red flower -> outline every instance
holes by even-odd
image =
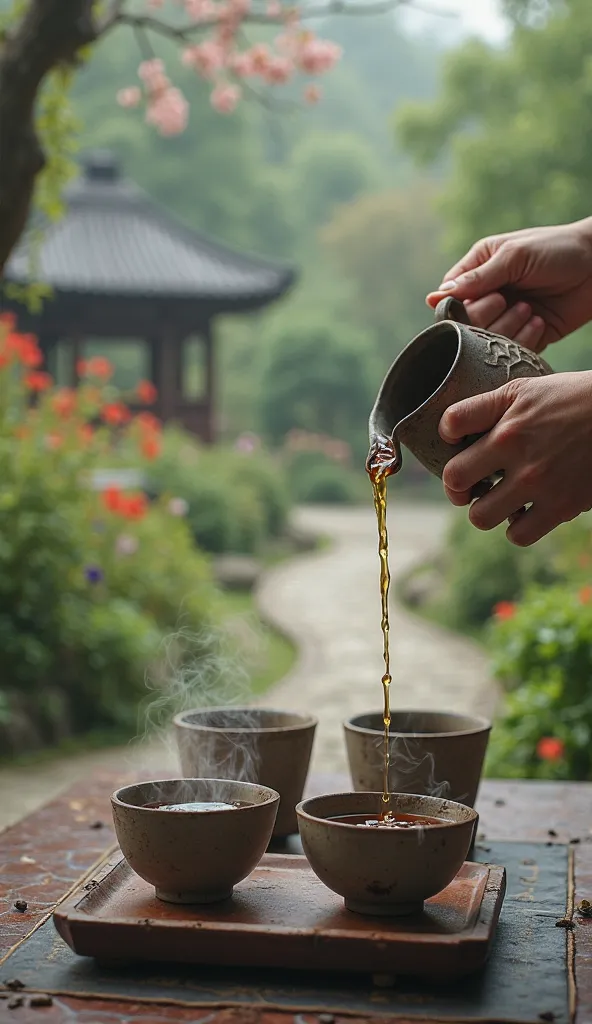
[[[494,617],[499,621],[507,621],[512,619],[516,615],[517,606],[515,602],[505,601],[501,601],[494,606],[493,613]]]
[[[114,402],[103,406],[101,413],[101,417],[106,424],[110,426],[120,426],[128,422],[131,416],[129,409],[122,402]]]
[[[556,761],[561,760],[564,755],[565,750],[565,746],[563,741],[557,738],[551,737],[542,737],[537,744],[536,751],[539,758],[549,761]]]
[[[23,365],[31,369],[35,369],[43,364],[43,356],[33,335],[23,335],[16,333],[7,335],[4,345],[4,354],[8,357],[15,357]]]
[[[142,493],[124,498],[120,510],[122,515],[126,518],[134,520],[142,519],[146,514],[148,507],[147,499]]]
[[[162,427],[160,420],[151,413],[147,412],[142,412],[135,417],[135,421],[142,431],[158,433],[161,431]]]
[[[77,400],[75,392],[71,389],[67,388],[63,388],[53,396],[51,402],[53,410],[62,418],[66,419],[69,418],[76,408]]]
[[[589,604],[592,600],[592,586],[586,585],[580,589],[579,594],[579,599],[582,604]]]
[[[113,376],[114,370],[113,366],[109,360],[103,357],[95,357],[88,360],[82,360],[77,363],[77,371],[79,376],[88,377],[94,377],[104,381],[108,380]]]
[[[53,382],[52,378],[49,374],[42,371],[34,371],[25,376],[24,384],[32,391],[40,392],[46,390],[52,386]]]
[[[153,383],[147,380],[141,380],[136,387],[136,394],[141,402],[146,405],[151,405],[157,400],[157,390]]]
[[[156,459],[161,454],[161,444],[159,438],[152,436],[146,436],[142,441],[141,446],[141,450],[144,457],[150,460]]]
[[[120,489],[116,487],[107,487],[102,495],[103,502],[107,510],[114,513],[119,512],[121,508],[122,501],[124,497]]]

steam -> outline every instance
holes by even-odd
[[[434,758],[432,754],[421,749],[421,743],[412,736],[397,735],[390,738],[390,759],[389,788],[391,792],[422,794],[438,798],[446,798],[450,796],[450,787],[448,781],[436,779]],[[382,752],[382,744],[379,739],[380,748]]]
[[[197,633],[181,628],[163,642],[159,655],[145,678],[147,693],[138,710],[137,753],[148,778],[154,775],[154,764],[166,760],[176,777],[220,779],[247,782],[257,781],[260,753],[257,733],[261,712],[249,705],[253,698],[251,679],[261,655],[263,633],[245,616],[237,616],[222,627]],[[199,711],[202,723],[220,729],[239,726],[231,737],[218,733],[174,729],[172,724],[174,716],[191,710]],[[175,802],[189,802],[192,798],[190,787],[182,787],[175,794]],[[224,800],[223,787],[216,786],[206,799]]]

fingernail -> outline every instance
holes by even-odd
[[[454,279],[449,281],[443,282],[440,286],[438,290],[440,292],[448,291],[452,291],[457,287],[457,283]]]

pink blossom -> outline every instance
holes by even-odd
[[[168,509],[171,515],[178,517],[182,517],[186,516],[189,510],[189,506],[186,500],[179,497],[175,497],[170,500],[168,504]]]
[[[281,3],[277,0],[268,0],[266,12],[268,17],[272,19],[276,19],[281,16],[282,10]]]
[[[244,78],[252,76],[254,73],[252,58],[249,51],[235,53],[230,56],[227,63],[230,70],[238,77]]]
[[[278,85],[285,84],[291,77],[294,71],[294,64],[288,57],[272,56],[269,61],[267,67],[262,75],[268,83],[272,85]]]
[[[341,56],[342,50],[336,43],[306,35],[297,55],[297,63],[300,69],[306,73],[315,75],[327,72],[337,63]]]
[[[146,122],[157,128],[161,135],[168,136],[179,134],[186,128],[188,119],[188,103],[179,89],[170,86],[165,89],[149,97],[148,108],[146,114]]]
[[[137,538],[132,535],[122,534],[117,537],[115,547],[116,553],[121,556],[132,555],[138,550],[139,542]]]
[[[313,105],[319,102],[322,94],[320,89],[317,85],[311,84],[305,89],[304,94],[304,98],[307,103]]]
[[[137,106],[141,100],[141,91],[139,87],[135,86],[131,86],[118,91],[117,96],[117,101],[120,106],[126,108],[132,108]]]
[[[222,114],[229,114],[233,112],[242,94],[240,87],[229,83],[219,83],[211,93],[210,100],[213,109]]]
[[[251,8],[251,0],[229,0],[229,9],[236,18],[241,19],[245,17]]]
[[[182,59],[184,64],[193,68],[203,77],[207,79],[211,79],[215,77],[216,73],[224,67],[225,61],[225,55],[224,50],[221,45],[213,40],[207,40],[202,43],[188,48],[183,52]]]
[[[253,74],[265,76],[272,57],[269,47],[263,43],[258,43],[249,50],[253,70]]]
[[[169,83],[164,71],[164,64],[158,57],[142,62],[138,69],[138,75],[150,91],[157,91],[167,87]]]
[[[218,17],[218,9],[215,3],[210,0],[185,0],[185,8],[187,13],[192,20],[196,22],[203,22],[216,21]]]

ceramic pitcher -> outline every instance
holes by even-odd
[[[455,446],[443,441],[438,432],[439,422],[445,410],[456,402],[497,388],[516,378],[545,376],[554,371],[540,356],[504,337],[471,325],[463,302],[448,297],[439,304],[435,312],[436,323],[416,336],[398,356],[385,377],[370,417],[369,427],[371,443],[378,437],[393,438],[401,460],[400,444],[406,446],[430,472],[441,477],[446,464],[452,457],[475,441],[479,435],[468,436]]]

